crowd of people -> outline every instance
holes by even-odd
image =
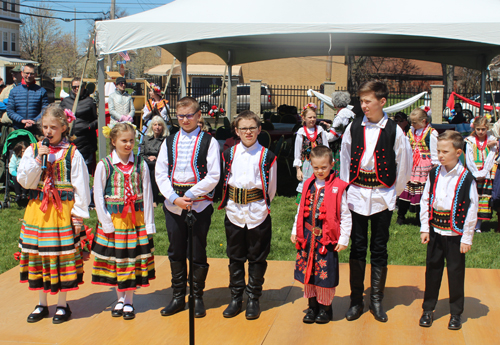
[[[125,89],[126,79],[118,77],[116,92],[110,96],[110,113],[113,121],[101,131],[110,141],[110,154],[96,164],[95,151],[96,108],[86,93],[81,91],[76,114],[70,112],[82,80],[72,79],[72,94],[59,105],[45,106],[43,92],[31,85],[32,72],[24,67],[22,88],[11,91],[14,126],[34,129],[36,120],[40,120],[41,134],[50,141],[48,147],[38,143],[17,148],[13,163],[18,192],[29,197],[19,242],[21,282],[27,282],[30,289],[39,291],[39,300],[27,322],[36,322],[48,316],[47,293],[58,294],[57,310],[53,318],[54,323],[66,322],[72,314],[65,296],[84,282],[81,247],[83,219],[88,218],[90,201],[89,174],[94,174],[93,196],[99,221],[91,251],[93,255],[92,284],[116,287],[117,301],[111,312],[113,317],[134,318],[133,293],[139,287],[147,287],[156,276],[153,238],[156,231],[154,208],[162,202],[169,242],[168,253],[171,274],[172,298],[160,315],[169,316],[184,310],[187,281],[187,214],[192,213],[198,221],[193,233],[193,280],[195,317],[205,317],[203,298],[209,267],[206,250],[213,209],[213,191],[221,178],[223,194],[219,209],[224,209],[229,276],[230,302],[222,316],[232,319],[242,311],[244,291],[249,296],[244,315],[250,320],[260,317],[259,299],[262,293],[272,235],[271,204],[277,188],[277,162],[274,153],[259,144],[257,138],[261,130],[261,118],[250,111],[243,111],[233,120],[237,141],[220,154],[219,144],[203,127],[200,105],[194,98],[184,97],[177,102],[176,115],[181,130],[170,135],[164,114],[169,105],[161,100],[159,88],[151,87],[151,101],[144,108],[144,118],[147,128],[138,154],[134,154],[137,130],[131,119],[135,110]],[[431,327],[446,258],[450,285],[450,329],[460,329],[464,302],[465,254],[471,248],[474,231],[480,230],[482,220],[491,218],[491,198],[496,169],[497,140],[487,134],[487,118],[475,118],[472,134],[464,140],[461,134],[451,130],[438,134],[429,121],[427,112],[417,107],[409,116],[397,114],[394,122],[383,110],[390,92],[382,81],[368,81],[357,90],[364,116],[356,116],[348,107],[351,98],[347,92],[335,92],[331,99],[338,113],[331,126],[317,125],[316,105],[310,102],[302,110],[303,127],[297,131],[294,155],[298,184],[297,211],[290,238],[297,250],[294,278],[303,284],[308,306],[302,322],[324,324],[330,321],[335,290],[339,282],[339,253],[351,243],[349,260],[350,305],[345,318],[351,322],[362,315],[367,250],[370,240],[371,286],[369,309],[377,321],[388,322],[388,317],[382,304],[387,276],[389,228],[393,212],[398,207],[397,224],[404,224],[407,211],[417,213],[421,223],[421,242],[427,245],[427,253],[423,312],[418,324],[423,327]],[[39,108],[19,110],[18,98],[39,94]],[[244,279],[246,260],[248,264],[248,282]],[[466,168],[459,160],[465,155]]]

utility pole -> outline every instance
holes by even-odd
[[[76,7],[74,7],[74,19],[75,17],[74,24],[74,41],[75,51],[77,50],[77,46],[76,33]]]
[[[115,19],[115,0],[111,0],[110,18],[111,20]],[[112,69],[112,61],[111,54],[109,54],[108,57],[108,66],[110,72]]]

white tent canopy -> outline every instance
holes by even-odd
[[[183,62],[191,54],[204,51],[215,53],[230,65],[248,62],[288,57],[338,55],[366,55],[411,58],[445,63],[483,70],[494,56],[500,54],[500,22],[498,18],[500,11],[500,0],[423,0],[416,2],[396,0],[365,0],[351,1],[311,0],[306,2],[299,0],[260,0],[246,1],[224,0],[177,0],[157,8],[117,20],[96,22],[96,46],[99,54],[106,54],[152,46],[162,46]]]

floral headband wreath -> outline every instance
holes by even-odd
[[[117,123],[113,124],[108,124],[108,125],[103,127],[102,130],[104,137],[109,139],[110,137],[111,131]],[[118,123],[128,124],[132,126],[135,132],[136,129],[136,126],[132,123],[128,121],[123,121]]]
[[[162,92],[159,86],[153,83],[150,83],[150,86],[154,93],[161,94]]]
[[[74,114],[71,110],[67,109],[64,109],[64,112],[66,116],[68,123],[72,123],[72,122],[77,119],[76,118]]]
[[[306,104],[303,108],[302,114],[303,113],[309,108],[313,109],[315,112],[317,109],[317,105],[313,103],[310,103]]]

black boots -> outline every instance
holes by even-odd
[[[262,288],[264,281],[264,275],[266,271],[267,267],[267,262],[262,263],[249,263],[249,270],[248,268],[249,278],[248,284],[246,290],[248,296],[248,300],[245,317],[249,320],[258,319],[260,315],[259,299],[262,294]]]
[[[372,313],[377,321],[383,322],[387,322],[388,318],[382,306],[382,302],[384,295],[384,290],[386,282],[387,274],[387,267],[378,267],[371,265],[371,293],[370,300],[371,300],[369,308],[371,313]]]
[[[332,315],[332,310],[331,305],[327,305],[319,304],[319,311],[317,315],[316,314],[315,322],[318,324],[324,324],[328,323],[331,319]]]
[[[167,316],[172,315],[183,310],[184,310],[186,302],[185,301],[187,278],[187,267],[186,262],[178,262],[170,261],[172,280],[171,278],[173,293],[172,299],[169,305],[165,308],[161,310],[161,316]]]
[[[206,311],[203,300],[203,291],[205,287],[205,282],[207,275],[209,267],[204,267],[196,265],[193,265],[193,284],[194,302],[195,306],[194,307],[195,311],[194,313],[196,318],[200,318],[206,316]]]
[[[223,316],[227,318],[231,318],[237,316],[240,312],[242,308],[243,293],[245,289],[245,276],[244,263],[240,262],[234,262],[229,265],[230,283],[229,287],[231,291],[231,301],[228,306],[223,312]]]
[[[346,320],[351,321],[358,319],[362,315],[364,306],[363,302],[364,284],[364,279],[365,273],[366,263],[367,262],[353,259],[350,259],[349,262],[350,272],[351,302],[350,307],[346,313]]]
[[[306,311],[306,314],[303,319],[303,322],[307,324],[311,324],[315,322],[317,316],[319,311],[319,306],[316,297],[313,297],[308,299],[309,303],[309,307]]]

